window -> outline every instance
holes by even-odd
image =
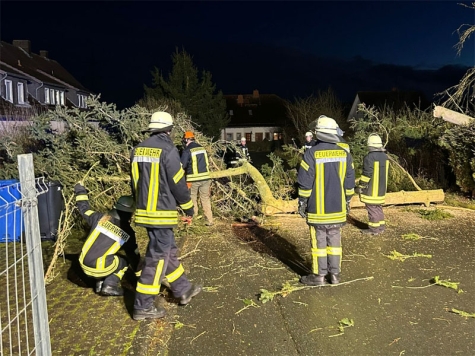
[[[50,91],[50,104],[55,105],[55,94],[53,89],[48,90]]]
[[[230,117],[231,116],[233,116],[233,110],[229,110]]]
[[[12,82],[11,80],[5,80],[5,99],[8,101],[13,102]]]
[[[60,105],[60,92],[57,90],[55,90],[55,97],[56,101],[55,99],[57,105]]]
[[[22,82],[18,82],[17,85],[18,102],[19,104],[23,104],[24,102],[24,84]]]
[[[60,94],[60,103],[63,107],[65,104],[65,98],[64,91],[61,91]]]
[[[228,141],[232,141],[233,139],[233,133],[226,133],[226,140]]]
[[[49,92],[50,93],[48,88],[45,88],[45,103],[49,104],[50,102],[50,96]]]
[[[279,133],[274,133],[273,136],[273,140],[278,140],[279,138]]]
[[[270,141],[270,132],[265,132],[265,140]]]
[[[81,108],[87,108],[86,99],[87,97],[84,95],[78,94],[78,107]]]
[[[249,110],[249,115],[252,116],[252,110]]]
[[[242,136],[242,134],[240,133],[236,133],[236,140],[240,141],[240,140]]]
[[[245,136],[247,142],[251,142],[252,141],[251,137],[252,139],[252,132],[250,133],[246,133]]]
[[[263,141],[263,133],[261,132],[259,133],[255,133],[255,141],[258,142]]]

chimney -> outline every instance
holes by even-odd
[[[256,88],[254,91],[253,89],[253,99],[259,99],[259,92]]]
[[[44,50],[40,50],[40,52],[39,52],[41,57],[46,58],[48,58],[48,51]]]
[[[29,54],[31,53],[31,42],[28,40],[13,40],[13,45],[21,48]]]

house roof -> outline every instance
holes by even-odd
[[[269,126],[285,126],[287,120],[286,109],[284,100],[274,94],[259,94],[256,96],[250,95],[224,95],[226,102],[228,113],[232,110],[231,120],[227,127],[246,127]],[[242,99],[240,103],[238,99]]]
[[[63,67],[56,61],[33,53],[28,53],[21,48],[3,41],[0,41],[0,62],[3,62],[2,70],[9,72],[24,74],[31,76],[45,83],[62,87],[67,87],[82,91],[91,92],[84,87]]]
[[[406,105],[411,108],[416,107],[420,107],[422,110],[427,108],[431,105],[422,92],[414,91],[404,91],[392,90],[394,91],[382,92],[375,92],[363,91],[356,93],[361,103],[364,103],[369,106],[374,106],[377,108],[382,108],[387,105],[395,110],[400,110]]]

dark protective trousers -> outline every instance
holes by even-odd
[[[366,208],[368,212],[369,223],[368,224],[370,230],[375,233],[379,233],[384,231],[385,229],[385,223],[383,210],[382,205],[376,205],[366,204]]]
[[[156,297],[159,293],[162,280],[166,277],[174,297],[179,298],[189,290],[192,285],[184,273],[183,267],[177,257],[178,249],[175,242],[174,233],[171,228],[159,228],[157,229],[147,229],[149,240],[145,256],[145,259],[141,274],[137,284],[134,306],[134,309],[147,309],[152,306]]]
[[[312,273],[320,275],[326,275],[327,273],[336,274],[340,273],[341,267],[342,248],[341,247],[341,225],[331,225],[311,226],[310,224],[311,247],[312,253]]]

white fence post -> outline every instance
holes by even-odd
[[[44,279],[44,272],[37,204],[38,202],[32,154],[23,154],[18,156],[18,165],[22,198],[22,212],[24,217],[25,233],[25,237],[27,249],[32,306],[34,330],[36,354],[39,356],[51,356],[51,349],[49,324],[46,300],[46,293]]]

